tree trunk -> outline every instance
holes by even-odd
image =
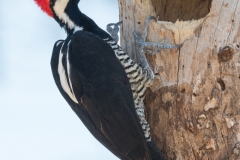
[[[119,0],[120,18],[123,22],[123,26],[121,32],[121,47],[137,61],[135,50],[135,41],[131,32],[134,30],[141,33],[145,19],[150,15],[157,16],[159,21],[156,23],[151,21],[148,31],[147,41],[162,43],[183,44],[180,49],[163,50],[155,55],[146,55],[152,67],[155,74],[155,79],[153,84],[149,90],[145,101],[147,119],[150,124],[152,137],[159,147],[162,153],[167,159],[188,160],[227,160],[240,159],[240,80],[240,0],[129,0]],[[175,22],[178,18],[180,21]]]

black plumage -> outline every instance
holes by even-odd
[[[65,41],[59,42],[58,46],[55,45],[51,61],[52,70],[55,81],[62,95],[92,134],[103,144],[117,156],[122,159],[136,160],[151,159],[147,143],[146,142],[137,116],[134,107],[131,89],[125,72],[120,63],[116,58],[112,48],[105,42],[97,36],[89,32],[83,31],[78,31],[70,37],[68,37]],[[73,91],[79,103],[80,104],[74,103],[62,88],[59,78],[59,73],[57,72],[58,66],[59,55],[61,49],[65,58],[69,53],[70,73],[70,78],[72,85]],[[64,67],[66,71],[68,69]]]
[[[111,36],[96,25],[94,21],[88,17],[79,10],[77,5],[80,0],[35,0],[43,9],[59,23],[59,25],[65,29],[68,35],[66,39],[57,41],[54,46],[51,61],[51,66],[54,79],[57,86],[62,95],[77,115],[95,138],[119,158],[125,160],[163,160],[159,153],[157,148],[153,142],[146,142],[144,134],[134,107],[133,96],[129,80],[123,67],[115,55],[114,51],[108,43],[102,39],[112,40]],[[46,1],[52,13],[45,8]],[[61,9],[67,2],[64,10]]]

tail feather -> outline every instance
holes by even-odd
[[[161,155],[159,150],[155,143],[153,141],[149,141],[151,142],[148,142],[148,144],[152,158],[152,160],[166,160],[165,157],[164,159],[162,155]]]

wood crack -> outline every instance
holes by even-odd
[[[231,29],[228,36],[226,45],[228,45],[229,37],[231,35],[233,28],[235,22],[233,20],[231,27]],[[236,6],[235,11],[234,9],[233,17],[234,17],[238,6],[239,0],[238,0]]]

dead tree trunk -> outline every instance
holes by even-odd
[[[119,0],[120,18],[123,22],[123,27],[121,33],[121,47],[135,59],[135,41],[131,32],[134,30],[140,33],[142,31],[145,18],[150,15],[158,16],[158,23],[151,22],[148,34],[147,41],[162,43],[183,44],[181,49],[163,50],[156,55],[146,55],[155,73],[155,78],[154,83],[147,93],[146,102],[147,118],[150,124],[152,137],[155,141],[167,159],[188,160],[227,160],[240,159],[240,53],[240,0]]]

